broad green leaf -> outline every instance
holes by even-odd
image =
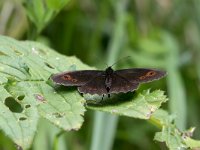
[[[160,142],[165,142],[167,146],[170,150],[182,149],[183,148],[191,149],[200,148],[200,142],[199,140],[195,140],[191,138],[192,134],[191,132],[191,135],[188,135],[187,136],[186,132],[182,132],[176,128],[176,126],[171,124],[171,125],[166,126],[164,125],[161,132],[157,132],[154,138],[156,140]],[[193,132],[195,130],[191,131]]]
[[[42,30],[52,18],[54,18],[57,13],[70,1],[68,0],[34,0],[35,1],[29,0],[23,0],[23,3],[29,19],[37,28],[37,33],[41,32]]]
[[[38,114],[37,107],[33,105],[30,105],[30,100],[28,96],[24,97],[25,98],[21,101],[20,99],[19,105],[20,104],[23,110],[24,111],[18,112],[12,112],[5,104],[5,102],[9,103],[9,100],[11,104],[14,100],[12,93],[8,92],[1,84],[0,89],[0,127],[6,134],[8,136],[13,140],[16,144],[26,148],[27,147],[32,143],[32,141],[34,134],[36,130],[37,123],[39,115]]]
[[[31,22],[33,22],[37,28],[38,31],[42,30],[42,29],[45,24],[44,20],[45,16],[50,12],[47,10],[45,10],[45,8],[44,4],[42,0],[36,0],[32,1],[28,0],[24,0],[24,6],[28,17]]]
[[[91,69],[89,67],[83,64],[74,57],[67,57],[63,56],[41,44],[34,42],[20,42],[13,39],[2,36],[0,36],[0,129],[18,145],[23,148],[28,148],[31,144],[35,133],[39,118],[42,117],[64,130],[76,130],[80,128],[83,122],[82,116],[85,110],[83,104],[85,101],[79,93],[71,88],[58,88],[48,79],[52,74],[69,70]],[[156,133],[155,140],[166,143],[167,146],[171,149],[177,149],[182,147],[187,148],[199,148],[199,141],[191,139],[191,136],[186,131],[182,132],[173,124],[174,116],[167,113],[166,111],[158,110],[162,103],[168,101],[163,91],[158,90],[151,92],[147,90],[137,95],[131,95],[131,97],[120,95],[107,100],[106,105],[88,105],[87,107],[94,110],[98,110],[114,114],[126,116],[143,119],[147,119],[153,123],[156,123],[163,131]],[[117,100],[117,103],[109,103],[113,100]]]
[[[33,42],[20,42],[10,38],[0,36],[0,129],[7,135],[18,145],[24,148],[29,147],[35,133],[39,117],[45,118],[52,123],[64,130],[71,130],[73,129],[78,130],[83,122],[82,114],[83,116],[85,109],[83,105],[84,100],[80,94],[76,90],[60,89],[55,89],[54,85],[48,80],[51,75],[62,71],[78,69],[90,69],[74,57],[65,57],[61,55],[41,44]]]
[[[162,110],[157,110],[151,117],[150,121],[157,124],[158,126],[159,124],[161,129],[162,127],[162,131],[155,134],[154,140],[156,140],[160,142],[165,142],[167,146],[170,150],[173,150],[185,148],[200,148],[200,141],[192,139],[191,137],[193,134],[195,128],[190,128],[189,130],[185,131],[180,131],[173,122],[173,121],[175,118],[175,116],[171,115],[169,115],[166,111]]]
[[[124,102],[120,103],[116,103],[109,105],[97,105],[99,106],[93,105],[88,105],[87,107],[91,109],[96,110],[107,112],[114,114],[126,116],[143,119],[149,119],[153,113],[154,112],[160,107],[162,103],[167,101],[167,99],[163,91],[157,90],[150,93],[148,90],[141,93],[135,98],[129,101],[125,101],[121,100],[119,100]]]
[[[190,137],[186,137],[184,141],[185,141],[186,145],[191,149],[195,149],[200,148],[200,141],[198,140],[191,139]]]
[[[167,146],[170,150],[181,149],[181,148],[185,148],[185,146],[182,142],[182,138],[180,133],[178,129],[177,128],[176,129],[174,125],[173,127],[167,126],[163,126],[162,131],[163,132],[157,132],[154,138],[156,140],[160,142],[165,142]]]
[[[187,147],[181,142],[183,142],[181,137],[181,133],[180,132],[173,123],[172,123],[175,118],[175,116],[167,114],[169,113],[163,110],[157,110],[151,117],[151,122],[159,126],[162,130],[161,132],[157,132],[155,135],[154,140],[161,142],[165,142],[168,148],[172,150],[176,149],[180,149],[184,147]]]

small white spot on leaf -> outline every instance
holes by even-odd
[[[39,51],[34,47],[32,47],[32,53],[38,55],[39,53]]]

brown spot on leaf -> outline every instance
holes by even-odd
[[[34,95],[36,99],[37,100],[41,102],[46,102],[45,97],[44,99],[43,95],[39,94],[34,94]]]
[[[51,114],[57,118],[61,118],[66,114],[64,113],[54,112],[56,113]]]

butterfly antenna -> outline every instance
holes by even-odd
[[[106,69],[108,66],[108,64],[104,62],[103,63],[107,66]]]
[[[107,67],[109,67],[107,63],[105,63]]]
[[[115,65],[126,58],[130,58],[130,56],[127,56],[123,57],[118,60],[113,64],[109,67],[111,67]]]

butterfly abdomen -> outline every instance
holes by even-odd
[[[112,78],[109,76],[107,76],[105,80],[105,87],[108,93],[109,93],[112,83]]]

